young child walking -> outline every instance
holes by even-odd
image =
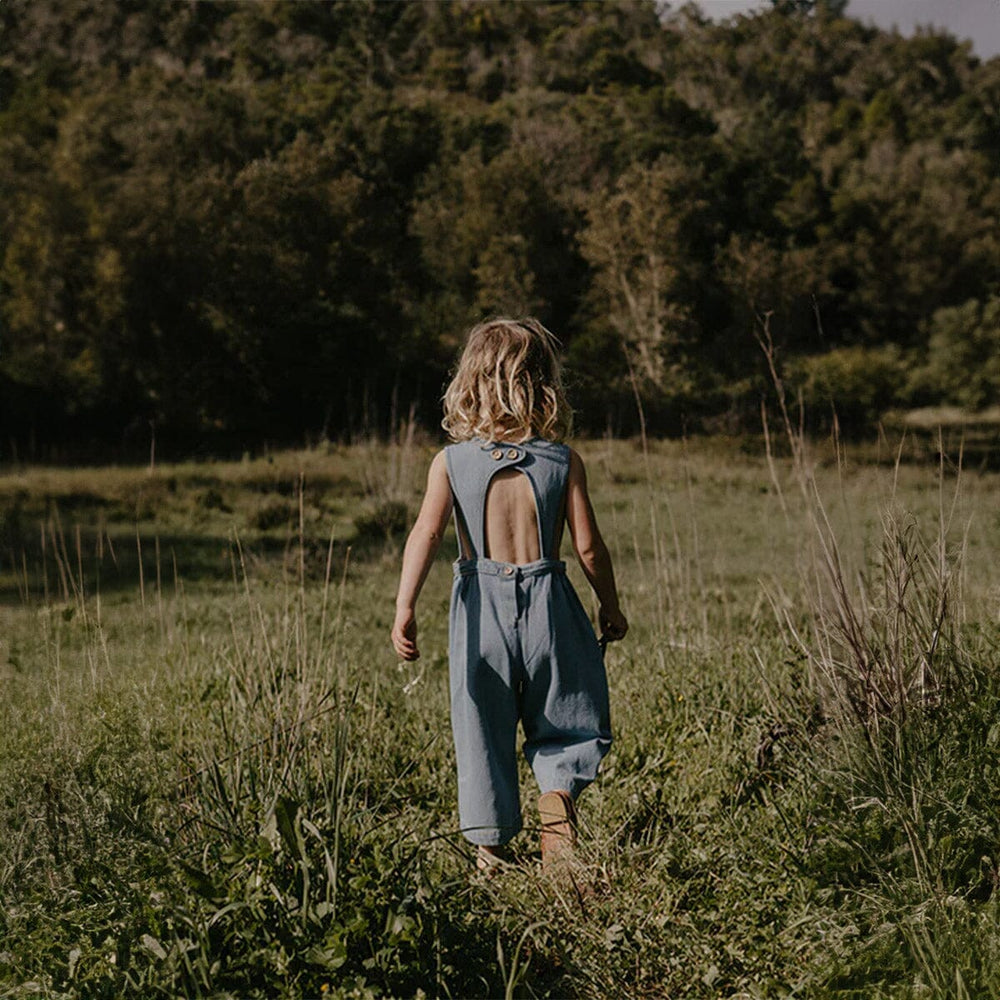
[[[610,556],[599,531],[588,494],[585,470],[579,455],[560,440],[569,430],[571,413],[564,397],[556,339],[536,320],[491,319],[472,329],[444,401],[444,427],[454,442],[433,458],[421,508],[404,550],[392,639],[397,654],[406,661],[418,659],[416,602],[453,510],[460,549],[451,596],[449,653],[452,726],[457,760],[461,832],[478,848],[478,867],[487,869],[504,859],[504,846],[522,827],[515,746],[518,720],[524,729],[524,752],[538,782],[543,868],[571,852],[576,839],[575,799],[594,778],[611,742],[607,685],[601,645],[558,556],[564,524],[568,525],[578,561],[600,604],[599,621],[603,641],[623,639],[629,626],[620,608]]]

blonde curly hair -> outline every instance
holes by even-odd
[[[455,373],[445,393],[443,427],[454,442],[478,438],[488,441],[522,442],[534,436],[555,440],[565,438],[571,430],[572,412],[566,400],[562,383],[557,339],[536,318],[517,319],[495,318],[479,324],[470,330]]]

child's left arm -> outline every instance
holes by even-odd
[[[430,467],[425,495],[416,521],[407,539],[403,555],[403,561],[396,601],[396,613],[391,635],[396,652],[403,660],[412,661],[418,659],[420,654],[417,645],[417,625],[415,613],[417,599],[439,546],[452,509],[452,494],[447,471],[445,454],[443,450],[434,457]]]

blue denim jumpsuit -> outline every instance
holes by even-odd
[[[518,445],[467,441],[446,447],[447,468],[455,505],[456,527],[472,551],[454,564],[449,646],[452,723],[457,758],[460,820],[463,833],[473,844],[503,845],[521,829],[515,733],[519,718],[525,732],[524,752],[542,792],[565,790],[575,798],[595,777],[611,742],[607,684],[602,655],[590,620],[565,572],[565,563],[555,557],[564,516],[570,449],[536,437]],[[541,559],[519,566],[484,558],[486,494],[493,474],[514,467],[527,476],[535,497]]]

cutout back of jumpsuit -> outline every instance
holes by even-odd
[[[519,718],[525,732],[524,752],[542,791],[565,790],[575,798],[595,777],[611,742],[607,682],[601,651],[588,616],[554,551],[560,532],[569,467],[569,448],[536,437],[521,444],[495,444],[473,439],[446,447],[446,457],[460,539],[463,534],[472,551],[454,564],[449,646],[452,725],[457,756],[460,822],[464,835],[475,844],[503,845],[521,829],[515,733]],[[484,558],[486,498],[493,475],[513,467],[527,476],[535,499],[541,559],[525,564],[506,563]]]

